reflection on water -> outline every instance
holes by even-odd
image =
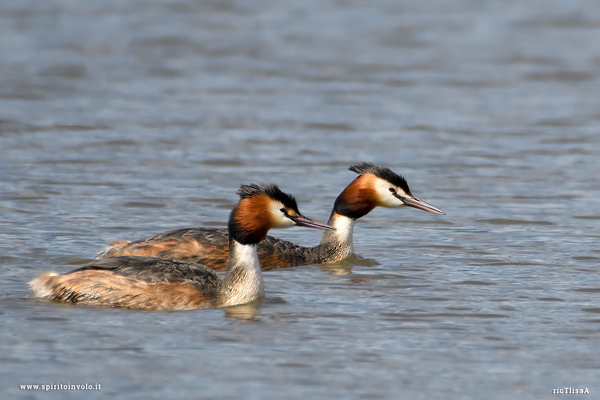
[[[600,166],[599,110],[600,13],[592,0],[510,3],[468,2],[285,3],[268,0],[213,2],[78,2],[66,0],[58,2],[3,2],[0,6],[0,263],[1,382],[3,390],[15,398],[37,398],[36,393],[17,390],[19,383],[101,383],[103,390],[87,396],[121,395],[130,398],[187,398],[200,391],[206,398],[280,398],[283,391],[291,398],[447,398],[540,399],[557,386],[582,387],[599,393],[597,348],[600,335],[598,266]],[[66,272],[89,261],[112,240],[139,238],[170,229],[200,225],[224,227],[239,184],[274,182],[296,196],[306,215],[325,221],[338,194],[355,176],[347,167],[362,160],[384,165],[406,177],[413,193],[448,212],[438,217],[415,210],[376,209],[356,224],[354,236],[358,258],[338,264],[276,270],[265,273],[266,298],[259,303],[225,309],[160,313],[68,306],[27,298],[26,282],[42,271]],[[304,245],[316,245],[320,233],[289,229],[275,234]],[[59,397],[76,398],[77,394],[61,392]]]
[[[234,318],[241,322],[251,322],[256,321],[256,317],[260,311],[260,305],[264,299],[259,299],[250,303],[229,307],[224,308],[224,311],[227,316]]]

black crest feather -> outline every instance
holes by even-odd
[[[297,203],[294,197],[282,191],[274,184],[264,185],[248,184],[250,185],[241,185],[238,194],[240,195],[240,199],[245,199],[250,198],[256,195],[260,195],[264,194],[270,197],[274,200],[281,202],[284,206],[293,210],[299,213]]]
[[[406,193],[410,195],[411,193],[407,182],[405,178],[395,173],[388,168],[382,167],[377,166],[369,162],[363,162],[352,166],[348,169],[360,175],[367,174],[371,174],[383,179],[396,186],[401,188]]]

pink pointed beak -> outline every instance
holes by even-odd
[[[421,210],[436,214],[447,215],[442,210],[428,203],[418,199],[414,197],[406,197],[402,196],[401,199],[403,203],[407,206],[413,207]]]
[[[326,230],[336,230],[336,229],[326,224],[320,223],[313,220],[305,217],[304,216],[290,217],[292,216],[288,217],[298,226],[302,226],[312,228]]]

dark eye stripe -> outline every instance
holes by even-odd
[[[399,194],[395,192],[393,194],[394,198],[395,197],[404,203],[404,196],[397,195]]]

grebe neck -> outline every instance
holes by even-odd
[[[327,224],[337,229],[334,231],[327,231],[323,233],[321,245],[327,245],[345,248],[349,255],[354,253],[353,238],[353,230],[356,220],[352,218],[339,214],[333,211]]]
[[[256,244],[241,244],[231,237],[229,248],[229,258],[227,264],[227,270],[224,282],[224,306],[246,303],[254,300],[264,295],[264,287]]]

